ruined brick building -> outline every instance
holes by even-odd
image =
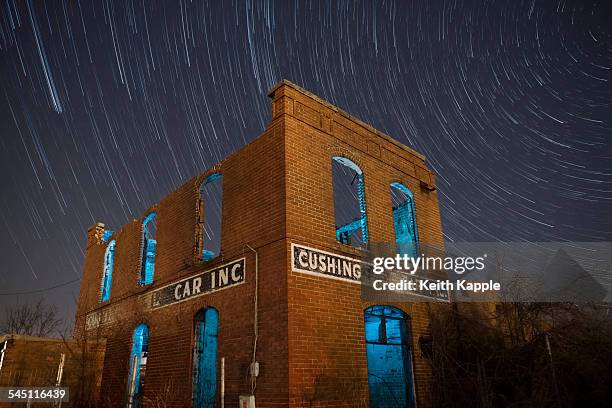
[[[284,80],[271,90],[272,119],[262,135],[207,171],[190,180],[135,220],[112,232],[99,223],[89,229],[75,333],[76,337],[106,338],[106,352],[102,374],[101,406],[140,406],[147,401],[157,401],[173,407],[220,407],[222,397],[228,406],[236,406],[240,396],[254,394],[257,407],[425,407],[430,405],[431,374],[430,363],[422,354],[418,342],[428,331],[427,304],[373,304],[361,301],[359,261],[363,256],[362,245],[368,242],[441,242],[442,235],[435,178],[425,165],[425,157],[290,82]],[[345,203],[337,206],[338,197],[344,194]]]

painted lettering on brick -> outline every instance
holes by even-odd
[[[107,326],[115,322],[114,315],[109,309],[103,309],[105,310],[100,310],[90,313],[86,315],[85,326],[86,330],[91,330],[103,326]]]
[[[245,281],[245,258],[240,259],[210,270],[206,271],[171,284],[158,289],[149,294],[150,298],[149,308],[154,309],[188,300],[205,294],[239,285]]]
[[[312,248],[307,247],[292,243],[292,271],[309,274],[356,283],[361,283],[362,269],[365,264],[361,260],[338,255]]]

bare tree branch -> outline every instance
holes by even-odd
[[[5,321],[1,329],[2,332],[8,334],[17,334],[44,337],[49,336],[56,333],[59,328],[62,321],[59,317],[57,307],[54,305],[48,304],[41,298],[34,303],[27,303],[16,306],[7,306],[5,310],[6,314]]]

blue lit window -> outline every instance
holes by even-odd
[[[370,406],[378,408],[414,408],[414,397],[410,343],[410,334],[407,316],[404,312],[392,306],[377,305],[367,308],[364,313]]]
[[[216,372],[218,337],[218,330],[219,314],[217,310],[213,308],[207,308],[197,313],[195,317],[195,332],[193,386],[193,397],[194,407],[214,407],[216,396]]]
[[[133,342],[130,360],[128,382],[128,407],[136,408],[142,406],[142,397],[144,390],[144,379],[146,371],[149,337],[149,329],[147,325],[143,323],[138,325],[134,331],[133,338]]]
[[[105,230],[103,234],[103,241],[107,242],[110,239],[114,232],[111,230]]]
[[[202,184],[200,191],[200,195],[202,202],[203,215],[202,232],[202,259],[206,261],[214,258],[219,255],[221,243],[222,205],[222,175],[219,173],[215,173],[208,176]]]
[[[156,213],[153,212],[148,215],[143,222],[143,228],[142,263],[140,277],[140,285],[148,285],[153,283],[155,265],[156,245],[156,219],[155,221]]]
[[[108,244],[106,250],[104,258],[104,265],[102,281],[101,294],[101,301],[104,302],[109,300],[112,281],[112,277],[114,265],[114,257],[116,242],[115,240],[111,240]]]
[[[343,157],[333,157],[332,162],[332,173],[334,200],[336,231],[336,239],[343,244],[355,246],[360,246],[368,242],[368,232],[363,173],[361,169],[354,163],[348,159]]]
[[[414,257],[418,256],[418,235],[417,228],[413,193],[407,187],[400,183],[394,181],[391,186],[392,209],[394,224],[395,238],[399,253]]]

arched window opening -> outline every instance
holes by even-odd
[[[410,334],[406,313],[394,307],[381,305],[368,307],[364,312],[366,345],[370,402],[371,408],[414,408],[414,395],[410,346]]]
[[[418,256],[419,248],[415,209],[414,202],[414,197],[411,191],[407,187],[400,183],[394,181],[391,185],[392,208],[395,236],[398,253],[412,257]]]
[[[143,323],[138,325],[134,331],[132,350],[130,358],[130,366],[128,380],[128,408],[136,408],[142,406],[142,398],[144,391],[144,381],[146,370],[148,352],[149,334],[149,329],[147,325]]]
[[[155,265],[156,245],[156,213],[153,212],[148,215],[143,222],[142,253],[142,261],[140,279],[140,285],[148,285],[153,283]]]
[[[105,252],[101,291],[101,301],[104,302],[109,300],[112,281],[112,277],[114,266],[114,256],[116,244],[116,240],[111,240],[108,244]]]
[[[222,202],[223,198],[222,189],[222,175],[219,173],[215,173],[208,176],[201,185],[200,192],[200,196],[203,204],[202,206],[204,210],[202,228],[202,259],[206,261],[211,260],[220,254],[221,238],[222,210]]]
[[[336,239],[343,244],[355,246],[360,246],[368,242],[368,236],[367,217],[363,176],[362,170],[353,162],[343,157],[333,157],[332,162],[332,173],[334,201],[336,232]]]
[[[214,407],[216,398],[216,378],[218,338],[218,330],[219,314],[217,310],[213,308],[207,308],[197,313],[195,317],[195,334],[194,353],[193,358],[194,362],[193,383],[193,401],[195,407]]]

